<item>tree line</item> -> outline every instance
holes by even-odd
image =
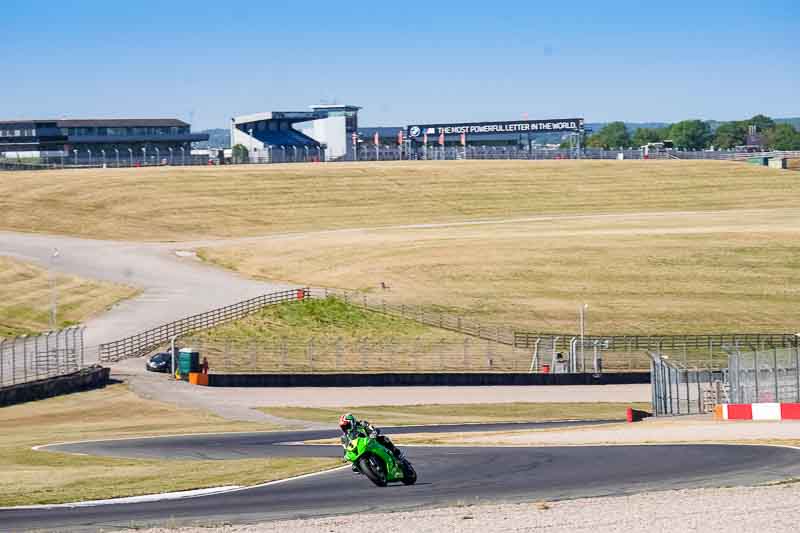
[[[776,123],[772,118],[762,115],[757,115],[747,120],[723,122],[713,127],[713,123],[700,120],[685,120],[659,128],[639,128],[632,132],[620,121],[609,123],[597,132],[586,138],[585,145],[592,148],[613,149],[644,146],[649,143],[662,142],[670,139],[676,149],[699,150],[712,148],[719,149],[730,149],[747,144],[749,126],[755,126],[761,141],[760,145],[773,150],[800,150],[800,132],[789,123]]]

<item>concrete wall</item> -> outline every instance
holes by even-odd
[[[17,385],[0,389],[0,407],[81,391],[104,387],[108,383],[110,369],[99,366],[93,366],[69,375]]]
[[[588,374],[496,373],[419,373],[349,374],[210,374],[208,386],[233,387],[339,387],[378,386],[450,386],[537,385],[584,385],[650,383],[650,372],[621,372],[619,373]]]

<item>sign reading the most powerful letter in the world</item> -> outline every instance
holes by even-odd
[[[434,124],[412,125],[407,127],[408,136],[413,139],[426,135],[446,135],[465,134],[469,135],[480,134],[515,133],[550,133],[570,131],[577,132],[583,130],[584,120],[580,118],[572,118],[568,119],[527,120],[519,121],[487,122],[467,123]]]

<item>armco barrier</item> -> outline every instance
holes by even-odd
[[[387,373],[365,374],[352,373],[344,374],[210,374],[208,386],[220,387],[351,387],[384,386],[519,386],[542,385],[593,385],[650,383],[650,372],[621,372],[619,373],[588,374],[494,373]]]
[[[36,381],[29,382],[0,389],[0,407],[48,398],[54,396],[104,387],[107,383],[109,378],[109,369],[99,366],[91,366],[67,375]]]

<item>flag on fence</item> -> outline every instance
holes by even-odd
[[[374,145],[378,146],[380,142],[380,137],[378,132],[376,131],[374,134],[373,141]]]
[[[426,146],[427,146],[428,142],[428,135],[426,130],[423,135],[423,145]]]
[[[403,130],[399,130],[398,132],[397,141],[398,146],[402,146],[403,142]]]
[[[438,143],[440,146],[444,146],[445,144],[445,135],[443,131],[440,134],[438,141]]]
[[[460,142],[462,146],[466,146],[466,133],[464,132],[462,132],[460,136]]]

